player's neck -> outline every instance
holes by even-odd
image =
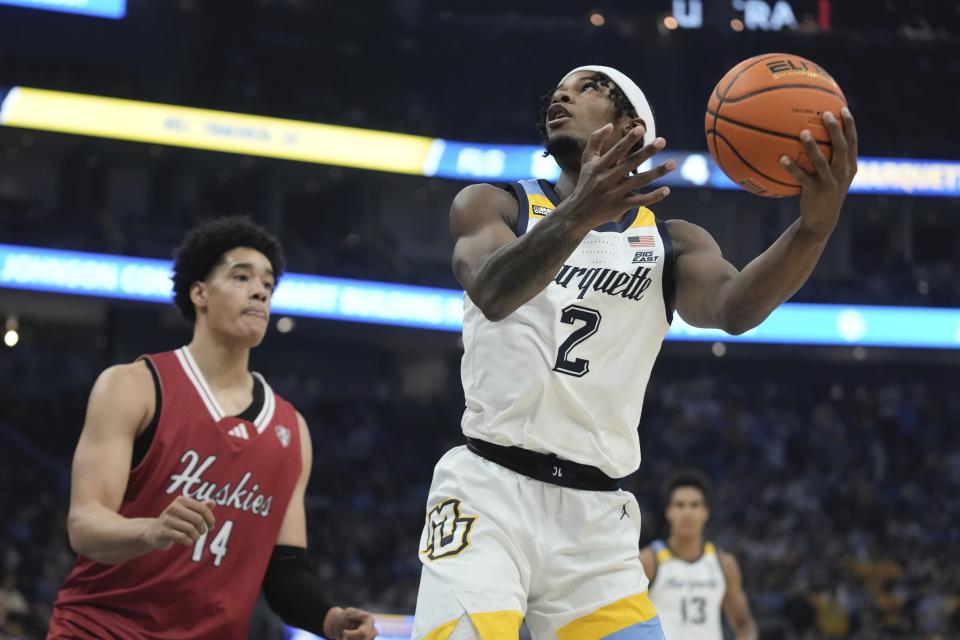
[[[671,535],[668,540],[668,545],[674,554],[678,557],[684,560],[691,561],[696,560],[703,552],[704,540],[702,534],[697,536],[685,537]]]
[[[249,387],[250,375],[248,370],[250,349],[243,347],[235,347],[221,343],[205,335],[200,331],[196,331],[193,338],[188,347],[193,357],[207,382],[214,391]]]
[[[563,170],[554,188],[557,195],[564,201],[573,191],[579,179],[579,172]]]
[[[565,200],[573,191],[579,179],[579,169],[575,171],[564,169],[557,181],[554,190],[561,200]],[[625,212],[619,219],[621,222],[626,216],[627,212]]]

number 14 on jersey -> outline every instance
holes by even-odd
[[[227,552],[227,543],[233,527],[233,521],[227,520],[223,524],[217,534],[213,539],[209,547],[210,553],[214,556],[213,565],[218,568]],[[202,559],[206,542],[210,531],[208,530],[201,535],[196,542],[191,559],[195,562],[200,562]]]

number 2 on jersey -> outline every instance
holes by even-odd
[[[211,543],[209,548],[214,557],[213,565],[219,567],[227,551],[227,542],[232,531],[233,521],[227,520],[223,524],[219,531]],[[201,535],[196,542],[192,556],[193,562],[198,562],[202,559],[204,548],[209,530]]]
[[[560,322],[572,325],[580,321],[584,325],[573,331],[570,335],[559,347],[554,371],[576,377],[582,377],[589,372],[589,360],[578,358],[571,360],[570,351],[596,333],[602,318],[600,313],[596,310],[576,305],[569,305],[562,310]]]

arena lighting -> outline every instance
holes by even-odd
[[[115,19],[123,18],[126,11],[126,0],[0,0],[0,4],[56,12],[68,13]]]
[[[7,317],[4,336],[4,343],[6,346],[11,348],[17,345],[19,341],[19,325],[17,317],[12,315]]]
[[[124,140],[391,172],[474,181],[506,181],[529,178],[557,179],[560,170],[551,157],[543,158],[542,146],[473,143],[208,110],[16,87],[4,95],[0,90],[0,125]],[[851,188],[851,193],[960,197],[960,162],[860,157],[858,173]],[[659,161],[673,159],[685,170],[668,174],[659,182],[668,186],[739,189],[718,167],[707,152],[668,151],[656,155]]]
[[[960,309],[788,303],[773,313],[762,325],[739,336],[731,336],[719,330],[695,328],[676,315],[667,337],[671,340],[685,341],[901,347],[960,349]],[[335,278],[291,273],[284,276],[275,294],[272,307],[274,314],[459,332],[462,328],[463,293],[457,290]],[[171,302],[170,261],[0,244],[0,288],[5,288],[164,303]]]

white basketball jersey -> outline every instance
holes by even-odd
[[[706,542],[702,555],[696,561],[690,562],[676,557],[662,540],[657,540],[651,546],[656,556],[657,566],[655,576],[649,588],[649,595],[656,608],[660,618],[666,640],[723,640],[721,613],[722,605],[726,590],[726,581],[716,548],[712,543]]]
[[[596,467],[611,477],[623,477],[635,471],[641,462],[637,429],[649,375],[671,321],[673,250],[668,234],[648,208],[630,211],[620,223],[609,223],[589,232],[544,290],[500,322],[488,321],[466,294],[464,300],[462,379],[466,403],[462,426],[465,435],[502,445],[521,447]],[[525,180],[511,185],[520,205],[516,235],[529,232],[561,202],[548,181]]]

